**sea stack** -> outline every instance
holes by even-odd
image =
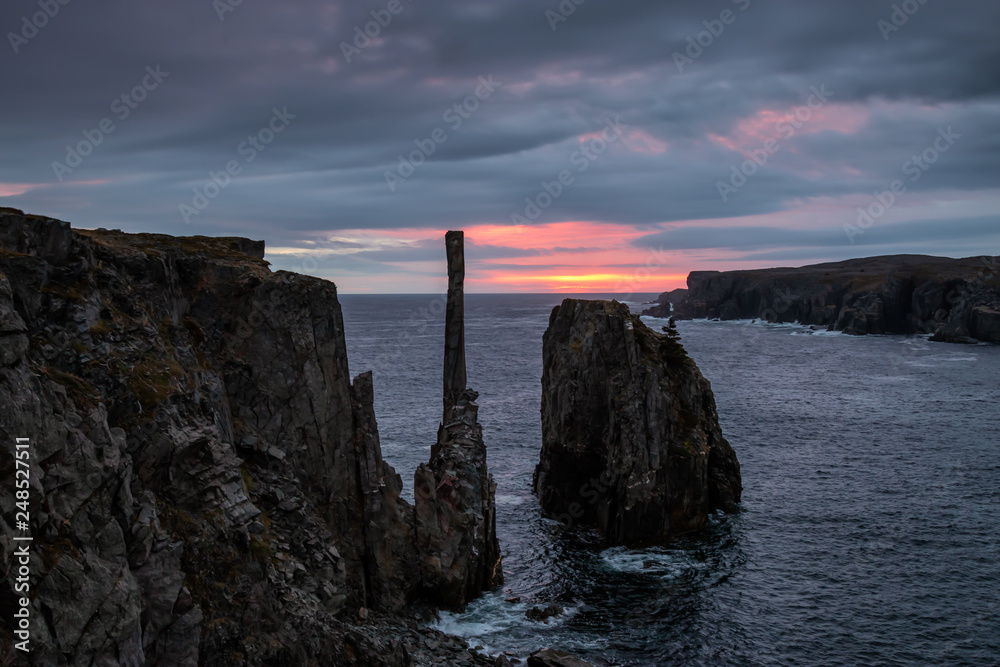
[[[448,289],[447,294],[443,390],[444,407],[443,422],[447,422],[449,418],[449,410],[458,403],[467,385],[464,333],[464,280],[465,276],[464,253],[464,231],[448,231],[445,238],[448,270]]]
[[[444,413],[429,463],[422,465],[416,470],[414,484],[417,542],[421,560],[422,589],[427,598],[444,608],[458,609],[482,592],[502,584],[501,558],[495,527],[495,483],[486,466],[486,450],[478,417],[477,392],[467,388],[464,341],[464,236],[462,231],[449,231],[446,236],[449,282],[446,322],[443,395]]]
[[[417,473],[416,508],[401,498],[402,479],[381,456],[371,372],[350,379],[343,319],[335,284],[321,279],[267,269],[263,242],[239,238],[188,237],[72,229],[69,223],[0,207],[0,467],[14,471],[16,438],[29,438],[31,449],[30,507],[32,658],[37,665],[160,665],[301,664],[410,665],[418,654],[404,637],[387,634],[382,621],[405,622],[411,605],[436,601],[455,609],[501,580],[492,491],[474,398],[465,386],[460,333],[453,386],[459,392],[426,465]],[[8,564],[25,529],[0,520],[0,558]],[[449,311],[449,334],[462,326],[460,300]],[[0,599],[16,600],[13,577],[0,584]],[[460,284],[461,236],[452,277]],[[13,481],[4,502],[13,504]]]
[[[543,341],[542,411],[542,449],[533,484],[545,513],[567,525],[577,523],[596,526],[610,545],[662,544],[677,535],[702,528],[713,510],[735,512],[742,490],[740,468],[735,453],[722,434],[711,387],[675,336],[654,332],[619,302],[566,299],[553,310]]]

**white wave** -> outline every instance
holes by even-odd
[[[668,579],[679,577],[700,566],[692,562],[682,554],[658,549],[636,551],[621,547],[614,547],[606,550],[600,554],[605,566],[616,572],[655,575]]]
[[[525,616],[528,609],[537,606],[544,606],[544,602],[508,602],[505,595],[494,593],[482,597],[471,603],[463,613],[439,612],[439,618],[429,627],[466,640],[468,647],[483,646],[482,652],[495,656],[511,648],[512,637],[516,635],[533,636],[538,632],[531,629],[540,626],[555,628],[564,624],[581,611],[584,605],[580,603],[564,606],[561,613],[544,621],[532,621]],[[519,633],[512,632],[518,627],[523,631]]]
[[[526,498],[522,496],[518,496],[510,494],[499,494],[495,496],[495,503],[499,505],[519,505],[526,502]]]
[[[525,616],[527,605],[522,602],[514,603],[508,602],[498,592],[482,597],[471,603],[464,612],[440,612],[438,620],[429,625],[434,629],[469,640],[480,639],[479,643],[484,645],[482,639],[486,636],[504,632],[517,625],[521,625],[529,622]]]

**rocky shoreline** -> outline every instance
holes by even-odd
[[[1000,343],[1000,258],[986,256],[958,259],[913,255],[895,255],[800,267],[721,272],[697,270],[689,275],[687,292],[682,295],[677,291],[661,295],[660,303],[643,311],[644,315],[682,319],[760,319],[771,322],[797,322],[855,335],[878,334],[929,334],[934,341],[965,343],[985,342]]]
[[[449,231],[445,240],[449,282],[445,327],[442,417],[436,438],[414,476],[414,503],[402,499],[402,478],[382,458],[370,371],[349,378],[342,314],[333,282],[267,268],[263,242],[240,238],[176,237],[71,228],[66,222],[0,207],[0,472],[13,478],[16,438],[31,439],[30,495],[32,659],[39,664],[216,665],[512,665],[523,661],[510,653],[491,657],[429,626],[438,610],[458,610],[504,581],[496,528],[495,481],[489,472],[476,392],[467,386],[464,335],[464,235]],[[710,387],[674,336],[650,331],[620,303],[569,300],[554,312],[543,350],[543,450],[535,487],[550,513],[567,497],[559,477],[576,465],[558,445],[559,433],[590,437],[604,459],[595,473],[609,482],[588,516],[616,543],[659,541],[702,527],[708,511],[734,511],[742,487],[735,455],[721,434]],[[15,497],[0,493],[0,559],[10,564],[24,526],[12,524]],[[525,659],[529,666],[584,666],[591,664],[556,649],[540,649]],[[14,661],[13,629],[7,617],[0,621],[0,662]],[[0,588],[0,602],[11,608],[17,595],[11,574]],[[554,606],[529,610],[528,617],[543,620],[561,610]],[[605,401],[604,423],[586,411],[593,401]]]
[[[0,208],[0,469],[12,477],[15,437],[30,437],[33,461],[30,491],[32,658],[43,664],[220,665],[305,664],[385,665],[495,663],[434,631],[416,626],[411,608],[457,608],[503,581],[495,529],[494,484],[488,472],[474,394],[464,386],[464,348],[457,383],[446,387],[446,416],[428,462],[418,472],[414,506],[401,499],[402,480],[381,457],[370,372],[350,380],[337,287],[328,281],[267,269],[262,242],[233,238],[182,237],[75,229],[61,221]],[[10,564],[14,547],[13,497],[5,490],[0,525],[0,559]],[[461,299],[461,261],[449,247],[449,268]],[[4,618],[1,651],[10,657],[12,630]],[[449,309],[448,331],[462,327],[460,305]],[[0,592],[5,606],[15,595],[9,577]]]

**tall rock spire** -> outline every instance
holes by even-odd
[[[449,281],[446,317],[444,376],[444,410],[437,441],[432,448],[429,462],[418,467],[414,477],[415,525],[421,584],[425,598],[446,609],[461,609],[481,592],[493,589],[503,582],[500,548],[496,535],[495,482],[487,467],[486,448],[478,418],[477,392],[467,388],[464,340],[464,233],[450,230],[446,235]]]
[[[448,286],[445,331],[445,345],[443,387],[443,423],[447,423],[449,412],[458,402],[466,388],[467,384],[464,333],[464,283],[465,273],[464,250],[464,231],[448,231],[446,235],[446,248],[448,268]]]

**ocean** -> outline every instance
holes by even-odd
[[[684,344],[714,388],[722,429],[741,462],[744,490],[740,513],[714,517],[704,532],[652,549],[605,548],[593,532],[544,519],[529,485],[541,446],[540,411],[542,337],[552,307],[569,294],[490,295],[466,294],[466,337],[469,386],[477,391],[490,469],[497,482],[498,532],[504,557],[505,587],[472,603],[463,614],[442,613],[434,625],[490,652],[513,651],[522,658],[539,647],[563,648],[600,665],[997,665],[1000,655],[1000,346],[937,344],[920,337],[889,336],[854,337],[795,325],[694,321],[677,323]],[[400,473],[411,498],[413,470],[428,457],[440,417],[444,323],[443,296],[342,295],[351,374],[373,369],[378,422],[384,458]],[[554,603],[564,611],[547,623],[528,621],[526,610]],[[632,295],[627,298],[634,311],[656,295]],[[666,321],[644,317],[657,330]]]

